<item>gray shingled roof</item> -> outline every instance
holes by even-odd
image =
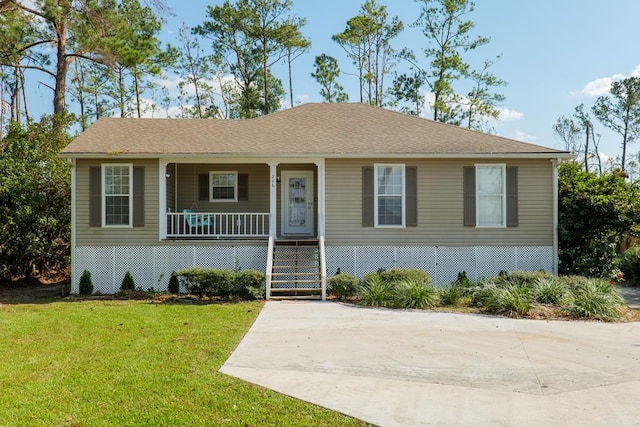
[[[104,118],[99,120],[77,138],[60,153],[66,157],[84,157],[119,154],[131,156],[189,156],[193,155],[250,156],[321,156],[332,157],[366,155],[408,155],[425,156],[432,155],[501,154],[564,156],[566,152],[461,128],[362,104],[352,103],[333,104],[321,103],[309,103],[254,119],[239,120],[191,119],[136,119]]]

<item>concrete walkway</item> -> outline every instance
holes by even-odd
[[[267,302],[254,324],[236,350],[220,370],[225,373],[303,400],[342,412],[380,426],[542,426],[640,426],[640,323],[607,324],[594,322],[518,320],[473,315],[360,308],[329,302]]]

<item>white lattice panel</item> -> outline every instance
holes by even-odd
[[[86,269],[91,272],[95,292],[108,294],[118,292],[123,278],[126,271],[130,271],[137,287],[147,290],[151,288],[162,291],[166,290],[171,273],[178,270],[198,266],[208,268],[225,268],[234,269],[237,261],[239,266],[245,269],[254,268],[263,271],[266,265],[267,251],[266,246],[220,247],[191,247],[179,246],[177,247],[80,247],[76,249],[75,270],[75,276],[73,286],[73,292],[78,292],[78,282],[82,272]]]
[[[468,277],[472,280],[496,275],[500,270],[512,271],[516,269],[534,271],[541,269],[553,272],[553,251],[551,247],[449,247],[415,246],[407,247],[379,246],[373,247],[351,246],[326,246],[327,277],[333,275],[338,268],[362,278],[364,274],[376,271],[380,268],[388,269],[395,267],[423,269],[429,273],[434,283],[442,285],[451,283],[456,279],[459,272],[466,271]]]
[[[459,272],[465,272],[470,279],[476,280],[476,260],[474,247],[437,247],[437,267],[435,273],[432,277],[434,283],[442,285],[446,285],[456,280]]]
[[[549,273],[556,274],[553,263],[553,252],[551,248],[547,247],[518,247],[516,255],[516,269],[518,270],[533,271],[542,269]]]
[[[484,277],[491,277],[496,275],[502,270],[511,271],[516,269],[516,260],[515,256],[516,252],[516,247],[476,247],[476,251],[477,279]]]

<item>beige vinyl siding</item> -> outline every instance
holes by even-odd
[[[381,160],[326,160],[326,235],[327,245],[416,245],[439,246],[502,246],[506,245],[529,246],[548,246],[553,244],[552,166],[550,160],[504,160],[493,162],[488,161],[431,159],[425,160],[394,160],[393,162],[417,167],[418,211],[418,227],[398,228],[384,228],[362,227],[362,167],[388,161]],[[486,228],[464,227],[463,222],[463,166],[473,166],[480,163],[504,163],[508,166],[518,166],[518,186],[519,226],[506,228]]]
[[[177,212],[182,212],[183,209],[191,209],[199,212],[222,213],[269,213],[269,166],[265,164],[245,164],[241,165],[229,164],[177,164]],[[220,172],[227,171],[248,175],[248,201],[211,202],[199,199],[199,189],[198,176],[202,174],[208,175],[212,171]]]
[[[157,244],[159,237],[158,214],[158,196],[159,192],[158,179],[159,169],[158,160],[120,160],[116,159],[110,160],[86,160],[78,159],[76,165],[76,246],[127,245],[131,246]],[[114,227],[89,227],[89,169],[94,166],[100,167],[104,163],[114,164],[121,163],[132,163],[134,167],[142,165],[145,169],[145,202],[144,206],[145,218],[145,225],[141,227],[126,227],[122,228]]]

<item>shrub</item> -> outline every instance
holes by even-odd
[[[470,293],[473,304],[477,306],[484,306],[488,298],[499,288],[495,281],[491,280],[482,280],[477,284],[469,289],[469,293]]]
[[[636,286],[640,285],[640,244],[627,249],[619,258],[618,263],[619,268],[624,275],[625,280],[630,284]]]
[[[437,306],[440,300],[438,291],[428,283],[416,281],[403,281],[396,283],[393,289],[393,306],[399,308],[411,308],[416,309],[431,308]]]
[[[487,309],[493,312],[510,316],[522,316],[527,314],[531,308],[532,300],[531,287],[526,285],[510,284],[503,287],[497,287],[491,290],[486,297],[484,304]]]
[[[536,302],[543,304],[550,304],[561,305],[567,302],[567,299],[571,293],[569,288],[566,284],[555,279],[538,278],[532,287],[533,299]]]
[[[204,269],[197,267],[189,269],[180,270],[177,274],[188,291],[193,294],[197,295],[201,298],[204,296],[213,296],[228,297],[232,292],[234,286],[235,274],[232,270],[224,269]]]
[[[179,294],[180,292],[180,284],[176,273],[175,271],[171,273],[171,274],[168,285],[168,292],[172,294]]]
[[[85,269],[82,274],[79,281],[79,295],[92,295],[94,287],[92,281],[91,273]]]
[[[245,270],[235,273],[233,289],[233,294],[243,298],[264,299],[265,297],[265,283],[266,277],[265,273],[257,270]]]
[[[393,284],[407,281],[410,282],[419,282],[427,284],[431,282],[429,275],[424,270],[408,268],[393,268],[393,269],[382,271],[378,274],[381,280],[389,284]]]
[[[338,273],[327,280],[328,287],[331,289],[331,293],[337,297],[341,300],[347,298],[356,294],[358,290],[358,286],[359,282],[357,278],[353,275],[348,273]]]
[[[609,284],[607,281],[599,279],[585,279],[575,287],[573,300],[567,310],[575,316],[591,319],[610,321],[618,320],[622,313],[622,308],[624,304],[624,300],[617,288]]]
[[[135,283],[133,277],[129,271],[128,270],[122,280],[120,290],[123,291],[131,290],[135,290]]]
[[[359,295],[360,294],[363,304],[370,306],[376,306],[383,307],[387,306],[391,303],[393,287],[389,283],[382,281],[378,275],[372,276],[360,287]]]

